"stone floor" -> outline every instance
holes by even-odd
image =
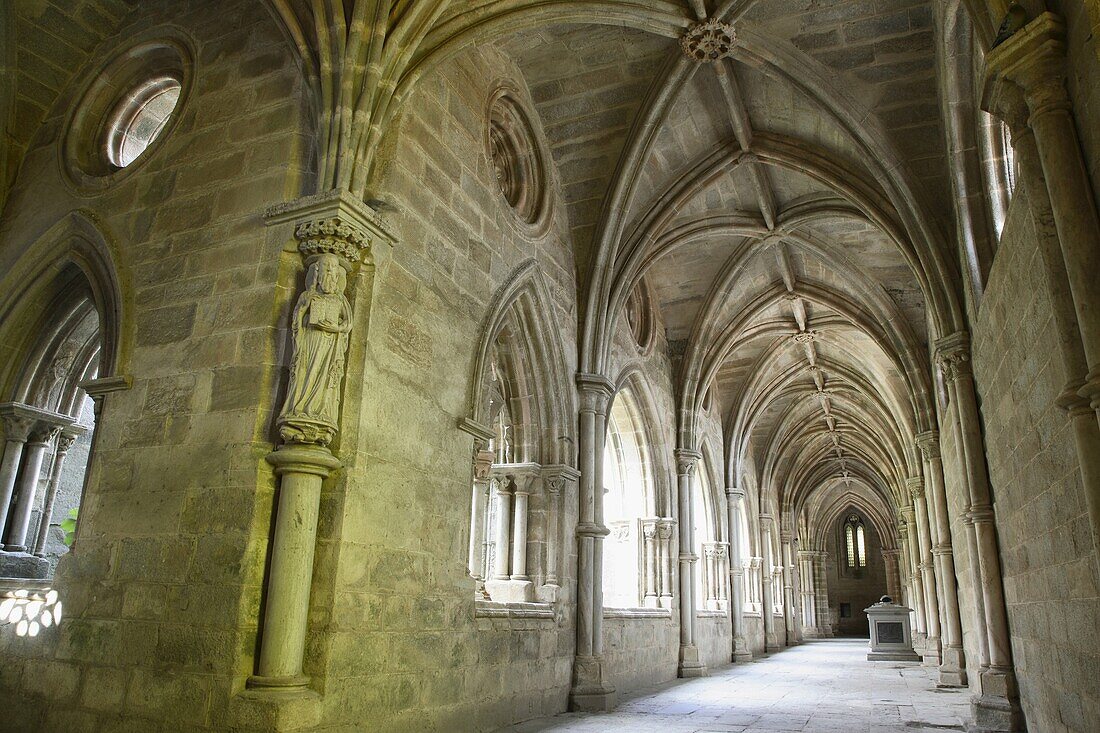
[[[787,731],[849,733],[910,733],[965,729],[964,721],[969,717],[969,692],[964,689],[936,689],[930,670],[915,663],[866,661],[867,641],[855,639],[814,640],[755,661],[713,671],[709,677],[695,680],[679,680],[643,690],[623,700],[615,712],[607,714],[570,713],[530,721],[506,730],[512,733],[647,733],[745,733]]]

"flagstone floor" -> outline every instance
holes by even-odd
[[[510,733],[768,733],[791,731],[813,733],[929,733],[964,729],[969,715],[969,691],[965,689],[936,689],[933,670],[915,663],[866,661],[867,640],[851,639],[812,640],[752,662],[725,667],[702,679],[673,681],[654,688],[638,691],[620,702],[616,711],[604,714],[570,713],[529,721],[506,730]]]

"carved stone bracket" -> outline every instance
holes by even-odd
[[[346,354],[354,321],[352,304],[347,295],[347,279],[363,261],[374,265],[376,247],[388,248],[395,240],[371,208],[344,190],[334,190],[268,208],[263,217],[269,225],[295,222],[294,236],[306,268],[304,288],[298,296],[292,314],[293,353],[286,399],[277,420],[280,435],[286,444],[327,446],[336,436],[341,405]]]

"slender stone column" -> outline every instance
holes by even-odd
[[[6,525],[24,448],[35,422],[32,418],[18,415],[14,411],[14,404],[0,405],[0,415],[4,422],[6,440],[2,462],[0,462],[0,540],[5,535]]]
[[[895,549],[884,549],[882,552],[886,569],[887,595],[897,602],[901,602],[898,562],[899,550]]]
[[[984,618],[984,633],[988,647],[989,666],[980,673],[980,693],[972,707],[977,728],[994,731],[1014,731],[1022,729],[1023,720],[1013,666],[996,530],[973,378],[970,370],[968,334],[959,332],[936,341],[936,359],[947,378],[951,403],[957,421],[964,477],[970,502],[968,514],[973,527],[972,551],[979,581],[974,592],[981,595]]]
[[[81,426],[73,425],[62,429],[57,442],[57,447],[34,546],[33,553],[40,558],[45,556],[45,549],[57,494],[60,486],[62,472],[66,456],[78,437],[87,430]]]
[[[494,538],[495,554],[493,566],[493,579],[499,581],[509,581],[511,570],[510,558],[512,518],[511,489],[508,477],[504,476],[495,476],[491,482],[493,497],[495,508],[494,515],[495,519]]]
[[[602,627],[603,605],[602,580],[602,540],[610,532],[603,524],[602,466],[606,426],[606,411],[615,387],[603,375],[577,374],[576,379],[580,397],[580,409],[578,421],[579,498],[580,516],[576,531],[578,542],[578,577],[577,640],[569,705],[572,710],[594,712],[610,710],[615,704],[615,689],[609,679],[602,655]]]
[[[702,662],[695,642],[696,620],[695,575],[699,557],[694,553],[693,484],[695,473],[702,455],[694,450],[676,449],[675,454],[677,463],[679,520],[679,560],[680,574],[679,579],[680,601],[680,645],[678,671],[679,677],[699,677],[706,674],[706,667]]]
[[[659,606],[659,578],[660,574],[658,566],[658,547],[657,520],[647,520],[642,526],[644,567],[643,606],[649,608],[655,608]]]
[[[961,621],[947,501],[938,435],[937,431],[927,431],[916,436],[917,445],[923,456],[929,484],[928,496],[935,518],[935,542],[932,549],[939,582],[942,587],[943,615],[941,662],[939,673],[939,684],[947,686],[967,686],[965,654],[963,646]]]
[[[52,441],[60,432],[60,425],[39,421],[32,429],[24,450],[25,455],[23,468],[18,481],[16,499],[4,548],[6,552],[23,553],[27,551],[27,535],[33,506],[37,495],[43,462]]]
[[[918,533],[916,526],[914,506],[910,505],[900,509],[901,518],[899,522],[899,529],[906,543],[905,547],[911,600],[915,613],[915,630],[913,634],[915,640],[915,644],[920,646],[922,650],[926,644],[927,635],[927,616],[925,608],[925,599],[919,566],[920,556]]]
[[[771,515],[761,514],[760,518],[762,553],[762,612],[765,634],[765,652],[776,651],[780,649],[776,632],[773,606],[774,602],[774,594],[772,586],[774,564],[772,542],[772,528],[773,520]]]
[[[264,215],[268,225],[293,224],[297,247],[305,267],[304,286],[296,300],[290,318],[293,350],[285,399],[276,421],[282,444],[266,456],[278,480],[273,541],[266,587],[264,613],[256,674],[247,681],[250,688],[273,690],[302,689],[309,684],[303,668],[322,482],[343,465],[329,448],[339,431],[346,355],[354,323],[370,319],[370,299],[376,267],[393,240],[371,208],[344,190],[335,190],[272,207]],[[359,280],[351,292],[359,307],[358,320],[348,293],[349,276]]]
[[[828,573],[827,569],[828,559],[828,552],[819,551],[814,554],[814,564],[816,601],[817,621],[819,632],[822,637],[831,637],[833,634],[831,614],[828,597]]]
[[[548,496],[548,513],[546,539],[547,549],[546,585],[555,588],[560,587],[560,569],[561,504],[564,496],[573,493],[566,490],[574,485],[580,475],[574,467],[556,464],[543,467],[543,480]]]
[[[529,581],[527,570],[528,507],[529,501],[529,485],[532,477],[525,475],[516,475],[515,480],[512,545],[512,558],[510,579],[516,581]]]
[[[742,540],[742,518],[744,491],[736,487],[727,487],[725,491],[727,499],[727,521],[730,543],[730,605],[733,639],[732,662],[751,660],[751,654],[745,637],[743,612],[744,606],[744,570],[743,563],[748,559],[741,556]]]
[[[1074,120],[1072,106],[1065,84],[1067,70],[1064,42],[1064,22],[1056,15],[1046,11],[986,54],[987,90],[1001,80],[1016,84],[1023,92],[1031,114],[1028,123],[1033,130],[1075,309],[1088,368],[1080,393],[1089,399],[1100,417],[1100,318],[1100,289],[1097,285],[1097,275],[1100,271],[1100,220]],[[991,655],[1000,653],[991,643]]]
[[[923,482],[920,477],[911,477],[905,482],[912,499],[915,511],[918,540],[919,560],[918,564],[924,597],[926,638],[926,645],[924,651],[924,664],[937,666],[941,663],[940,652],[940,630],[939,607],[932,551],[931,530],[925,497]]]
[[[798,645],[797,621],[795,609],[794,555],[793,548],[794,541],[790,532],[781,530],[782,574],[784,601],[784,617],[787,646]]]
[[[808,551],[799,550],[797,554],[799,567],[801,615],[804,636],[820,637],[820,630],[817,625],[814,570],[813,569],[813,557],[815,553]]]
[[[659,559],[660,591],[659,604],[661,608],[672,608],[673,604],[672,575],[672,536],[675,523],[670,519],[660,520],[657,526]]]
[[[485,524],[489,499],[490,473],[494,456],[493,451],[477,449],[474,454],[474,464],[472,488],[472,509],[468,572],[475,581],[475,595],[486,599],[484,570],[486,562],[484,557],[486,529]]]

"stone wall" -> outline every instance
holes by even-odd
[[[1100,718],[1100,698],[1093,673],[1100,665],[1100,593],[1097,586],[1098,571],[1070,419],[1054,402],[1069,378],[1061,362],[1046,278],[1026,195],[1017,187],[974,329],[974,372],[980,398],[1014,657],[1029,729],[1086,731]]]
[[[66,609],[65,624],[36,638],[0,637],[6,662],[0,691],[4,730],[76,730],[171,727],[179,730],[228,727],[229,701],[251,671],[273,484],[261,458],[271,446],[267,425],[277,353],[274,320],[282,241],[269,241],[259,215],[264,207],[301,194],[300,139],[310,131],[303,119],[301,77],[282,33],[265,8],[250,2],[219,3],[166,0],[139,4],[117,33],[73,65],[81,68],[32,140],[0,223],[0,272],[8,273],[41,256],[51,227],[73,221],[98,230],[115,259],[126,309],[120,327],[127,350],[120,370],[133,378],[132,389],[107,395],[97,435],[97,455],[85,498],[77,548],[61,561],[56,578]],[[176,126],[139,165],[104,190],[77,190],[63,179],[59,141],[79,89],[99,65],[142,38],[155,37],[169,23],[190,40],[198,70]]]
[[[679,643],[679,630],[678,615],[675,610],[667,618],[608,618],[605,614],[604,627],[604,640],[608,663],[617,692],[621,695],[637,689],[661,683],[676,678]]]
[[[863,610],[879,600],[886,592],[886,574],[880,539],[867,518],[863,516],[865,527],[867,566],[858,570],[858,575],[842,567],[846,557],[846,551],[841,542],[841,524],[837,524],[828,535],[826,551],[830,554],[827,564],[827,583],[830,611],[837,622],[833,628],[835,635],[865,635],[869,634],[867,617]],[[841,603],[849,603],[851,615],[847,619],[839,616]],[[838,520],[842,523],[847,513]]]

